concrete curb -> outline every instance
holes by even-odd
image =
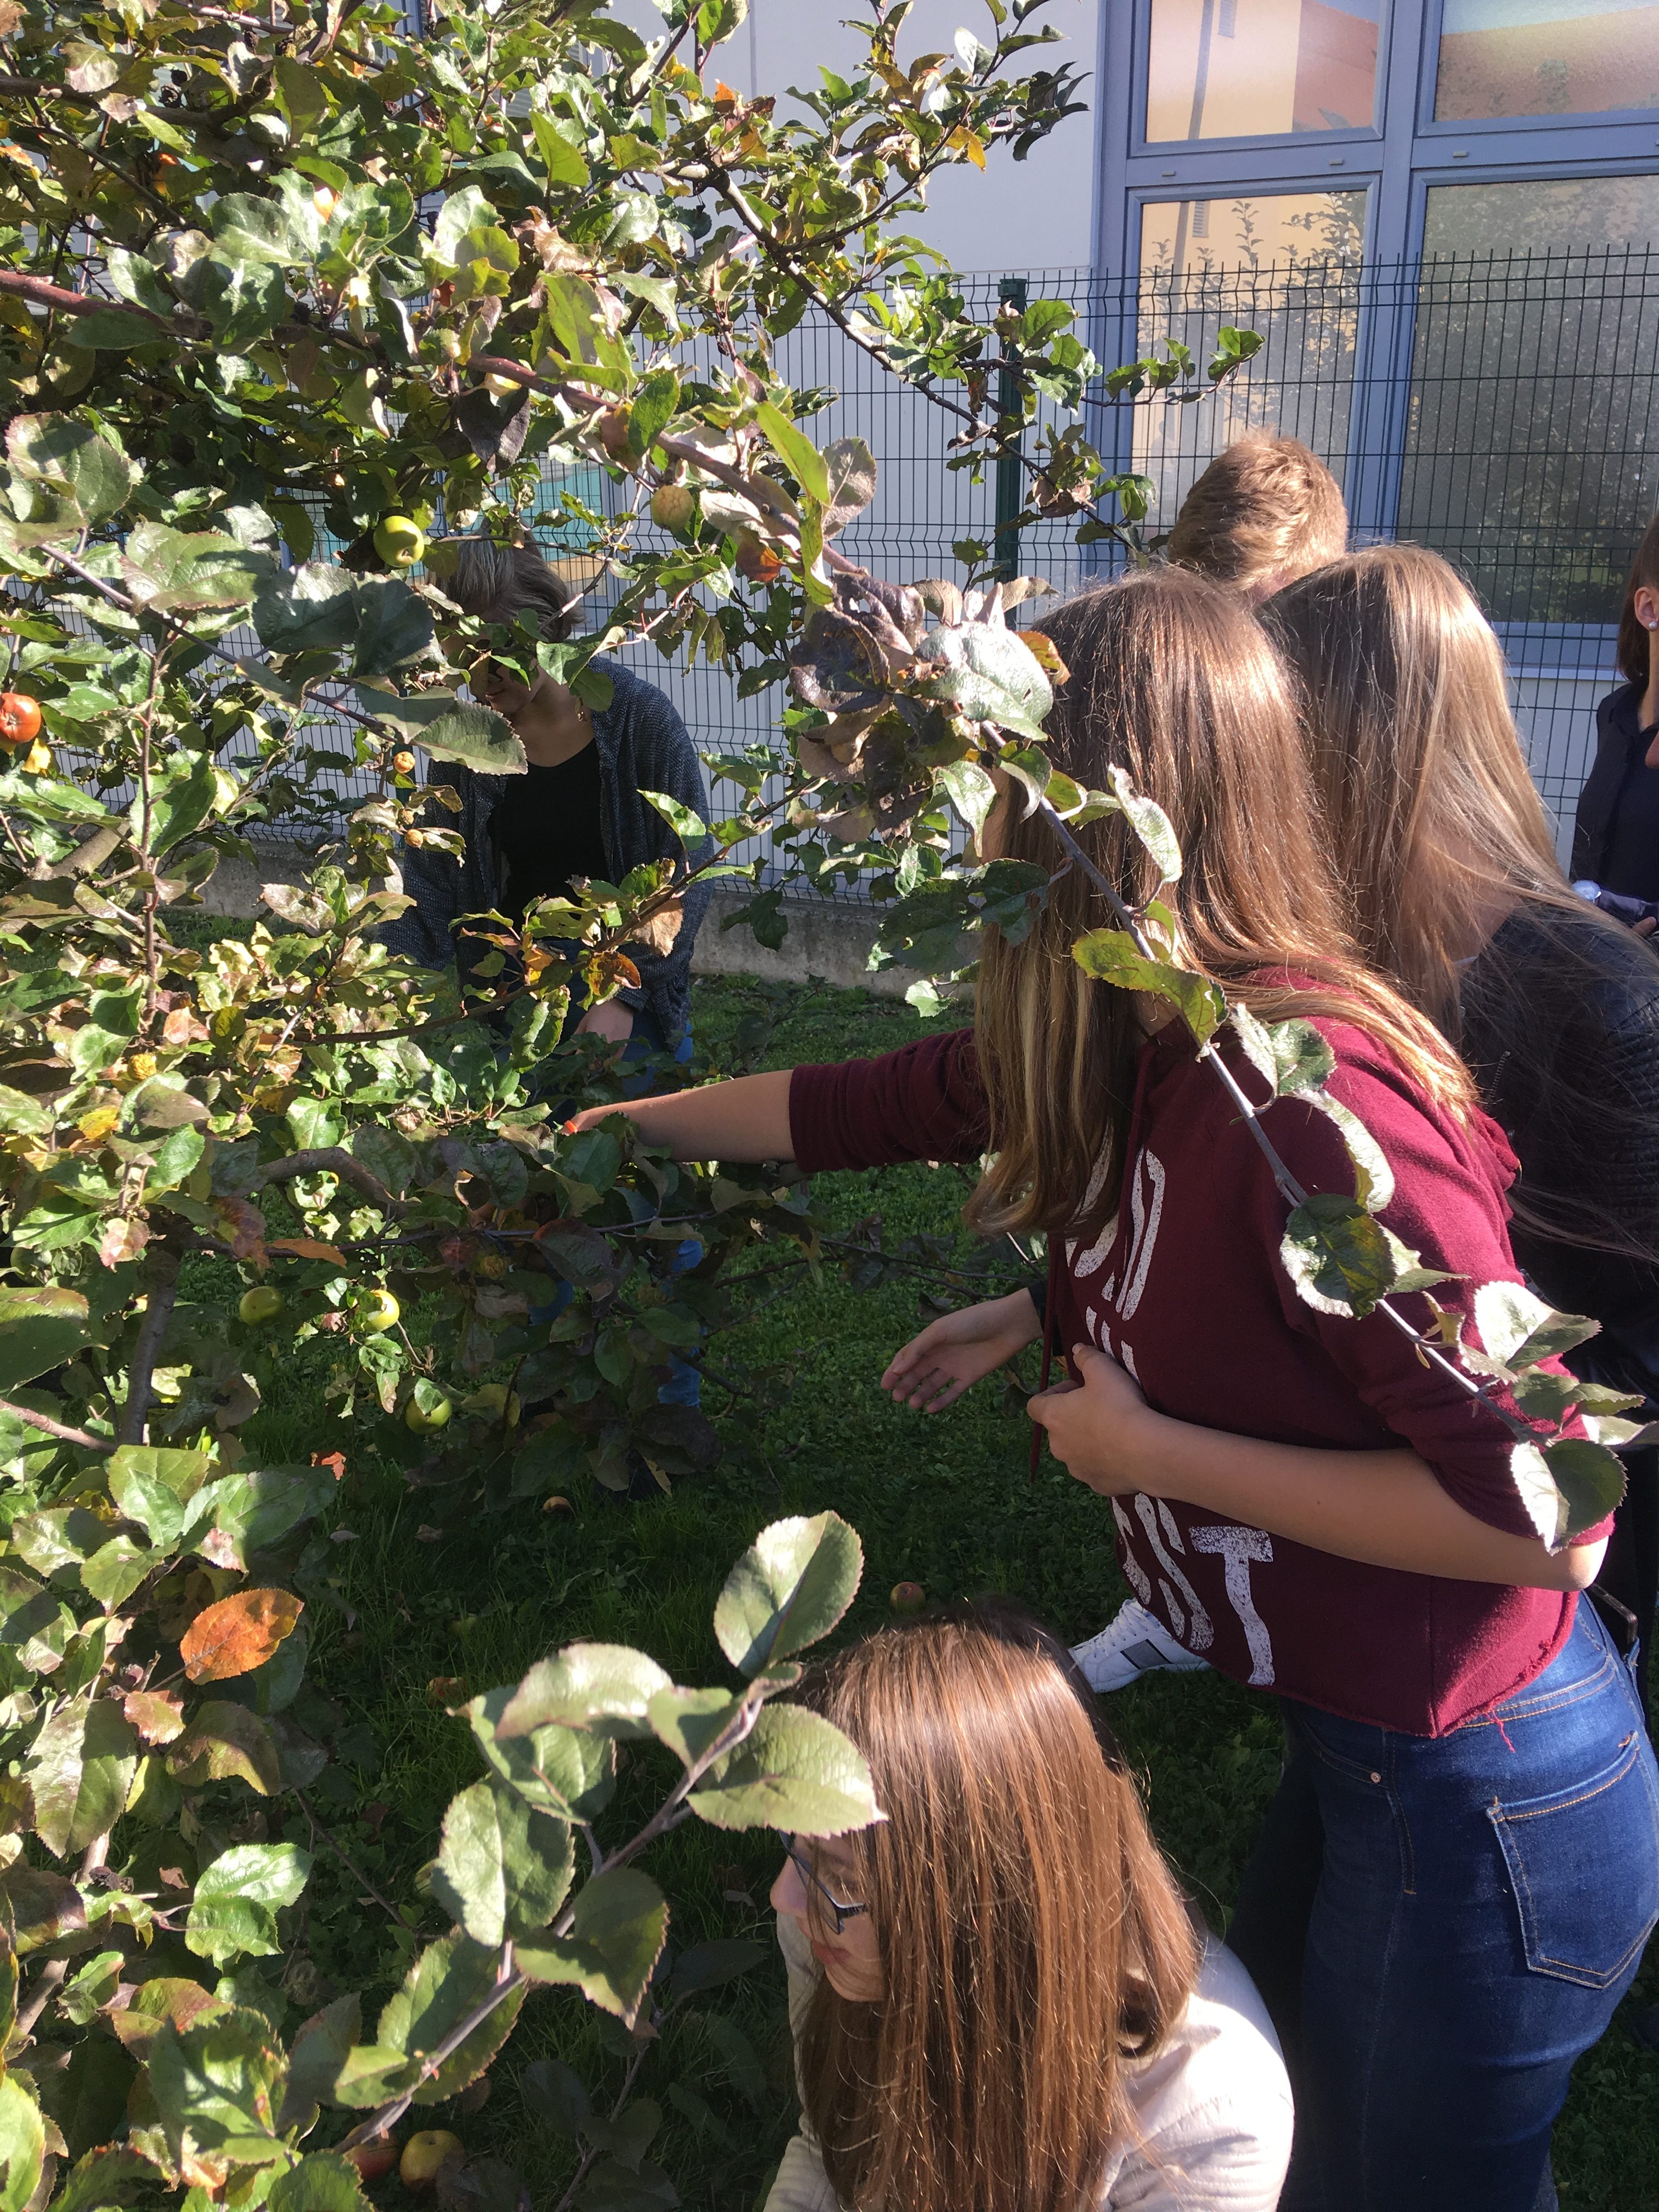
[[[775,951],[762,945],[746,925],[723,929],[722,922],[745,903],[750,893],[714,890],[693,957],[693,973],[794,981],[817,977],[842,988],[862,988],[878,997],[902,1000],[919,971],[898,966],[873,975],[866,965],[878,925],[870,907],[810,896],[787,899],[784,908],[788,926],[782,946]],[[255,862],[223,859],[204,890],[197,914],[246,920],[261,912],[259,888],[267,882],[297,883],[304,872],[298,854],[278,848],[261,854]]]

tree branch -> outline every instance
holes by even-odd
[[[336,1146],[304,1151],[258,1167],[250,1187],[255,1190],[314,1173],[329,1172],[349,1183],[390,1216],[404,1211],[402,1202],[361,1162],[343,1148]]]
[[[149,1299],[129,1372],[127,1398],[117,1430],[117,1446],[143,1443],[154,1370],[177,1294],[179,1261],[170,1251],[158,1251],[151,1262]]]
[[[59,1441],[106,1455],[118,1449],[114,1440],[94,1437],[83,1431],[65,1425],[45,1414],[7,1399],[0,1398],[0,1414],[8,1415]]]

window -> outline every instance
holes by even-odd
[[[1273,267],[1282,271],[1358,262],[1363,250],[1366,195],[1364,188],[1337,191],[1243,191],[1214,200],[1148,202],[1141,210],[1139,267],[1143,278],[1164,274],[1188,275]]]
[[[1500,622],[1601,624],[1611,620],[1626,565],[1659,496],[1659,175],[1435,186],[1427,196],[1397,534],[1439,549],[1468,575]]]
[[[1329,131],[1372,126],[1376,117],[1381,0],[1151,0],[1146,131],[1148,141],[1189,141]]]
[[[1342,477],[1346,465],[1360,312],[1366,192],[1358,191],[1258,192],[1214,201],[1146,203],[1140,211],[1141,240],[1136,341],[1142,354],[1171,343],[1186,345],[1202,365],[1224,325],[1261,333],[1264,344],[1249,374],[1225,385],[1201,406],[1158,404],[1134,410],[1132,466],[1155,483],[1158,526],[1167,529],[1187,489],[1208,460],[1238,437],[1255,429],[1280,432],[1303,439]]]
[[[1629,4],[1629,0],[1445,0],[1438,54],[1435,116],[1440,121],[1591,113],[1659,106],[1659,7]]]

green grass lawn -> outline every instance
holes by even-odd
[[[898,1580],[918,1580],[934,1600],[998,1590],[1019,1595],[1073,1641],[1102,1626],[1123,1596],[1105,1507],[1049,1462],[1028,1480],[1026,1423],[986,1383],[947,1413],[927,1419],[892,1407],[877,1387],[887,1356],[922,1323],[924,1279],[858,1291],[829,1271],[819,1283],[802,1273],[718,1349],[727,1372],[781,1371],[730,1424],[744,1446],[721,1470],[644,1505],[580,1494],[570,1516],[520,1506],[437,1541],[422,1540],[420,1494],[406,1486],[386,1431],[328,1425],[309,1357],[283,1368],[247,1436],[256,1453],[286,1457],[341,1447],[351,1463],[336,1531],[340,1613],[317,1613],[312,1672],[320,1689],[367,1729],[360,1778],[342,1788],[340,1834],[356,1864],[387,1897],[409,1900],[449,1796],[481,1771],[466,1729],[428,1699],[432,1679],[461,1675],[473,1691],[515,1679],[537,1656],[580,1636],[644,1647],[684,1682],[726,1679],[709,1620],[723,1575],[760,1527],[777,1516],[836,1509],[860,1531],[867,1559],[863,1590],[842,1633],[854,1637],[887,1618],[887,1592]],[[1207,1674],[1150,1679],[1111,1699],[1110,1716],[1140,1776],[1156,1831],[1208,1923],[1224,1931],[1236,1884],[1277,1774],[1279,1727],[1270,1701]],[[692,2006],[646,2060],[638,2088],[663,2105],[665,2124],[654,2148],[690,2205],[757,2204],[793,2124],[781,1968],[767,1966]],[[1637,2045],[1621,2021],[1582,2064],[1557,2139],[1562,2203],[1598,2212],[1638,2212],[1659,2202],[1659,2055]],[[627,2062],[620,2031],[561,1992],[532,1996],[480,2112],[433,2118],[514,2161],[549,2212],[571,2154],[533,2124],[514,2084],[529,2059],[558,2056],[612,2095]],[[648,1861],[673,1904],[672,1943],[717,1935],[771,1935],[765,1896],[779,1858],[775,1842],[690,1825],[665,1840]],[[408,1946],[343,1866],[321,1855],[313,1880],[310,1937],[315,1965],[337,1986],[390,1986]],[[890,1048],[922,1032],[909,1010],[850,992],[801,990],[770,1042],[769,1065],[841,1059]],[[824,1180],[817,1194],[824,1215],[848,1227],[878,1212],[890,1237],[953,1233],[964,1186],[955,1172],[907,1168]],[[619,1837],[667,1783],[668,1754],[635,1748],[605,1827]],[[744,1002],[741,986],[700,983],[698,1022],[713,1033]],[[1649,1966],[1626,2013],[1659,1999],[1659,1972]],[[705,1403],[719,1422],[732,1401],[711,1388]]]

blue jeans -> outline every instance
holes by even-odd
[[[1492,1711],[1439,1739],[1419,1738],[1285,1703],[1291,1755],[1227,1939],[1256,1976],[1285,2043],[1297,2097],[1297,2141],[1280,2212],[1550,2212],[1555,2204],[1549,2142],[1576,2059],[1599,2039],[1634,1976],[1659,1910],[1659,1777],[1630,1674],[1590,1604],[1581,1601],[1570,1640],[1543,1674]]]

